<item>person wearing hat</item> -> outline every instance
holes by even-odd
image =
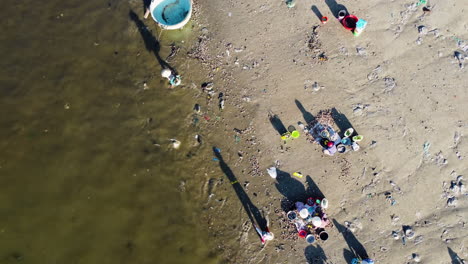
[[[323,141],[323,147],[324,145],[323,153],[327,155],[332,156],[337,152],[337,149],[334,142],[327,139],[326,139],[324,140]]]
[[[270,241],[274,239],[274,234],[271,232],[270,231],[268,226],[267,226],[265,231],[261,230],[258,226],[254,225],[255,228],[260,237],[262,244],[265,245],[267,241]]]
[[[266,230],[263,230],[256,225],[255,223],[253,224],[257,232],[260,237],[262,244],[265,245],[267,241],[270,241],[274,239],[274,235],[269,229],[269,218],[267,217],[265,217],[266,222],[265,229]]]

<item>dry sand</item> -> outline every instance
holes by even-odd
[[[208,0],[200,3],[201,26],[205,36],[209,36],[211,75],[218,93],[223,91],[226,101],[222,130],[226,132],[221,145],[224,160],[243,187],[253,204],[268,215],[275,240],[262,247],[242,205],[228,181],[215,164],[207,169],[208,181],[204,190],[211,195],[207,202],[205,218],[224,258],[231,263],[349,263],[351,255],[366,253],[378,263],[417,263],[411,256],[418,253],[422,263],[462,263],[460,259],[467,259],[467,192],[466,188],[468,144],[465,136],[468,132],[468,75],[454,56],[455,50],[467,56],[468,33],[467,4],[464,0],[430,1],[432,12],[426,13],[413,1],[341,1],[349,12],[370,22],[363,34],[357,38],[345,30],[333,16],[335,1],[297,1],[296,7],[288,9],[283,1],[222,1]],[[314,118],[319,111],[332,108],[365,137],[358,152],[352,152],[331,157],[323,155],[319,146],[306,141],[304,136],[284,144],[267,117],[271,113],[275,113],[286,127]],[[303,196],[310,184],[315,184],[330,202],[329,216],[335,220],[335,226],[329,230],[330,240],[307,247],[305,241],[287,233],[281,203],[285,196]],[[300,172],[310,177],[271,179],[265,170],[276,163],[286,173]],[[416,237],[405,241],[392,239],[392,231],[402,232],[403,225],[412,227]],[[323,26],[312,10],[313,5],[331,20]],[[393,206],[385,196],[390,191],[396,202]],[[315,81],[323,88],[316,91],[310,87]],[[318,57],[322,52],[329,58],[321,62]],[[312,36],[314,48],[308,46]],[[456,202],[447,204],[453,196]],[[235,144],[235,135],[241,140]]]

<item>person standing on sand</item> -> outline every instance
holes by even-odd
[[[269,220],[267,216],[253,204],[249,197],[243,188],[230,168],[226,163],[223,158],[221,154],[221,150],[217,147],[213,147],[213,151],[215,156],[219,162],[220,167],[229,180],[233,188],[245,210],[247,215],[258,234],[264,246],[267,241],[271,241],[274,237],[273,233],[269,229]]]
[[[274,239],[274,235],[269,229],[269,220],[267,216],[266,218],[266,225],[264,229],[265,229],[264,231],[255,224],[253,224],[257,232],[260,237],[262,244],[265,245],[267,241],[270,241]]]

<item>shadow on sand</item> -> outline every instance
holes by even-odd
[[[281,135],[288,132],[286,128],[279,117],[275,114],[269,114],[269,120],[272,125],[277,132]]]
[[[302,103],[299,100],[295,99],[295,101],[296,105],[301,112],[303,116],[304,120],[307,124],[309,124],[316,119],[315,118],[315,117],[303,107]]]
[[[450,255],[452,261],[451,264],[462,264],[466,263],[449,247],[447,247],[449,255]]]
[[[328,6],[333,15],[337,18],[338,18],[338,15],[339,11],[344,10],[345,10],[348,15],[348,11],[347,8],[343,5],[338,3],[334,0],[325,0],[325,2]]]
[[[358,256],[363,259],[365,259],[369,257],[366,250],[362,244],[361,244],[350,230],[344,226],[340,224],[334,219],[333,218],[333,222],[338,231],[342,234],[345,240],[348,245],[349,249],[344,249],[343,255],[348,264],[349,263],[350,263],[354,257]]]
[[[315,247],[311,245],[310,245],[305,248],[305,256],[308,264],[326,264],[327,257],[326,256],[323,249],[318,245]]]
[[[332,108],[331,110],[334,121],[338,127],[340,131],[341,134],[339,135],[343,137],[342,133],[344,133],[346,129],[351,128],[353,128],[355,132],[354,133],[355,135],[359,135],[359,134],[345,115],[339,112],[336,108]]]
[[[323,16],[321,12],[319,10],[316,5],[312,5],[311,9],[317,17],[319,20],[320,21],[321,21]]]
[[[244,208],[247,214],[253,225],[257,225],[261,230],[267,230],[267,221],[260,211],[252,202],[240,183],[238,181],[236,177],[230,168],[225,162],[220,152],[217,148],[213,147],[214,154],[219,161],[220,168],[229,180],[232,186]]]
[[[167,62],[163,60],[159,54],[160,50],[160,44],[159,42],[153,35],[149,30],[145,24],[141,21],[136,13],[131,10],[130,9],[129,14],[130,19],[134,22],[138,29],[144,41],[146,49],[150,52],[153,52],[158,62],[164,70],[166,68],[171,70],[173,73],[177,73],[174,68],[171,67]]]
[[[304,202],[310,197],[321,199],[326,198],[321,191],[309,175],[306,176],[307,188],[298,180],[294,179],[289,173],[277,169],[277,176],[275,185],[278,190],[284,197],[281,203],[282,210],[286,212],[292,210],[295,202],[300,201]]]

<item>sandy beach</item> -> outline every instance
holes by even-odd
[[[31,0],[11,2],[2,9],[6,23],[2,29],[0,93],[0,148],[0,263],[60,263],[263,264],[284,263],[337,264],[352,263],[352,258],[372,258],[377,264],[394,263],[460,264],[468,261],[467,237],[468,117],[468,78],[466,66],[468,51],[468,25],[466,0],[365,1],[361,0],[323,1],[296,0],[291,8],[282,0],[221,1],[195,0],[192,17],[182,30],[162,31],[150,17],[144,18],[146,0],[77,2],[53,0],[38,4]],[[308,197],[328,199],[328,239],[308,244],[287,216],[295,201],[305,202]],[[363,137],[359,150],[328,156],[301,126],[316,122],[326,110],[334,129],[341,137],[348,127]],[[340,9],[369,22],[359,37],[344,28],[336,17]],[[181,75],[181,86],[171,87],[161,74],[163,67]],[[280,136],[293,125],[301,136],[285,141]],[[262,244],[255,225],[263,237],[275,239]],[[270,177],[267,168],[275,167],[277,178]],[[320,23],[323,16],[329,17],[327,23]]]
[[[290,9],[281,1],[200,1],[200,40],[206,41],[210,51],[206,64],[217,93],[222,93],[227,102],[217,129],[225,132],[211,137],[222,151],[221,169],[213,161],[206,169],[205,191],[208,198],[203,219],[210,225],[211,234],[218,246],[218,251],[228,263],[349,263],[353,257],[366,255],[379,263],[462,263],[467,257],[467,196],[465,180],[468,169],[466,158],[468,147],[465,137],[468,129],[468,116],[465,108],[468,101],[468,77],[462,61],[455,57],[455,53],[468,55],[468,23],[465,4],[462,0],[421,2],[417,1],[299,1]],[[303,131],[300,138],[282,142],[278,127],[270,122],[269,115],[276,115],[284,127],[312,121],[320,111],[331,109],[341,134],[349,126],[365,137],[359,151],[326,156],[319,145],[308,142]],[[285,213],[281,206],[285,199],[298,199],[320,192],[329,200],[328,214],[335,225],[329,229],[330,239],[310,245],[298,236],[285,218]],[[245,211],[245,195],[250,203],[269,218],[271,230],[276,238],[263,247]],[[365,31],[357,38],[343,27],[334,16],[344,7],[351,14],[369,21]],[[404,242],[391,236],[393,231],[402,234],[409,226],[415,234]],[[283,172],[283,177],[271,178],[265,170],[273,165]],[[246,193],[241,194],[232,188],[232,175]],[[326,24],[320,23],[319,15],[330,18]],[[293,172],[302,172],[302,178],[292,176]],[[209,104],[214,110],[217,106],[216,101]]]

